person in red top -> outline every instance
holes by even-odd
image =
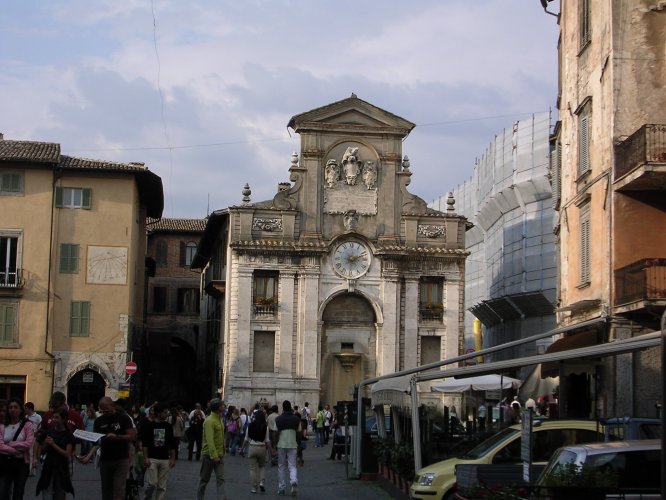
[[[68,412],[68,416],[66,424],[69,431],[73,432],[78,429],[84,430],[84,424],[80,413],[66,404],[66,398],[65,394],[59,391],[53,393],[49,403],[49,409],[42,418],[42,422],[39,429],[50,430],[54,429],[53,416],[56,409],[65,408]]]
[[[63,407],[67,412],[67,417],[66,428],[71,433],[78,429],[84,430],[85,426],[81,415],[74,409],[67,406],[65,394],[59,391],[55,391],[52,395],[49,404],[49,410],[43,415],[42,420],[39,426],[35,431],[35,438],[33,449],[33,458],[39,451],[40,443],[37,441],[46,439],[47,432],[55,430],[55,423],[53,420],[54,412]]]

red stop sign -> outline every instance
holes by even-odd
[[[131,374],[129,375],[136,373],[137,369],[137,365],[135,362],[131,362],[131,361],[126,363],[126,367],[125,369],[127,374]]]

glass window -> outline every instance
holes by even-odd
[[[0,195],[14,195],[23,194],[23,174],[20,172],[3,172],[0,176]]]
[[[59,269],[61,273],[78,273],[79,269],[79,244],[66,244],[64,243],[60,245],[60,265]]]
[[[17,287],[20,282],[19,257],[20,243],[20,236],[16,235],[0,235],[0,287]]]
[[[197,250],[197,244],[193,242],[188,242],[186,246],[185,261],[185,266],[191,266],[193,260]]]
[[[421,320],[432,320],[441,321],[443,317],[443,280],[440,278],[425,277],[420,280],[419,287],[419,310]]]
[[[199,289],[195,288],[178,288],[178,297],[177,312],[184,314],[199,314]]]
[[[56,207],[67,208],[74,208],[91,209],[91,196],[92,190],[89,188],[65,187],[56,187]]]
[[[89,336],[90,332],[90,314],[91,304],[87,301],[72,301],[71,305],[70,322],[70,336],[74,337]]]
[[[17,315],[18,309],[18,303],[14,302],[0,302],[0,346],[14,345],[18,343]]]

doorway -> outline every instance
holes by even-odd
[[[353,399],[354,386],[363,379],[374,376],[376,372],[375,354],[376,350],[376,316],[371,304],[359,294],[347,293],[335,297],[327,306],[323,314],[323,322],[321,344],[320,385],[320,403],[334,406],[337,402]]]
[[[70,406],[74,407],[77,403],[86,406],[92,404],[97,408],[99,400],[105,396],[106,383],[101,375],[97,371],[87,368],[79,371],[72,376],[67,384],[67,401]]]

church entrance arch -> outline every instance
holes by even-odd
[[[326,307],[322,316],[323,321],[321,343],[320,402],[334,405],[339,401],[352,399],[354,385],[366,378],[374,376],[376,372],[376,315],[370,303],[359,294],[347,293],[333,298]]]

